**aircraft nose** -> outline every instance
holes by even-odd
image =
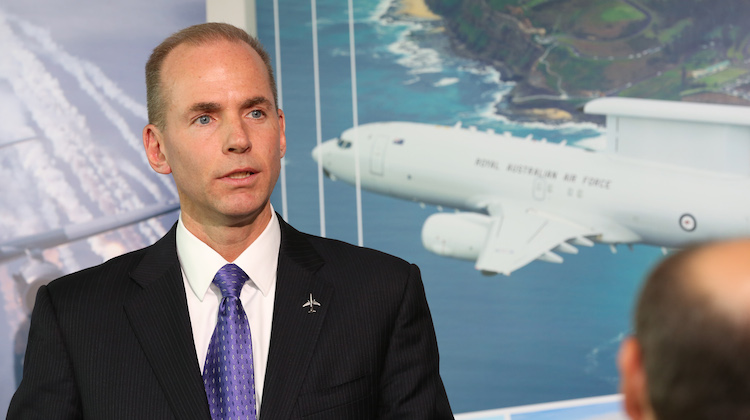
[[[322,159],[322,153],[321,148],[322,150],[322,145],[319,145],[314,147],[311,153],[312,157],[316,162],[321,163]]]

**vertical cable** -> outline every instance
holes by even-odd
[[[348,0],[349,24],[350,52],[351,88],[352,92],[352,105],[354,136],[353,143],[355,163],[355,180],[356,194],[357,216],[358,240],[358,245],[363,247],[363,228],[362,213],[361,190],[361,183],[358,132],[358,104],[357,93],[355,45],[354,31],[353,0]]]
[[[313,55],[314,77],[315,106],[316,128],[316,137],[317,145],[320,149],[322,142],[321,122],[320,99],[319,67],[318,52],[317,20],[316,7],[316,0],[311,0]],[[325,210],[324,181],[322,159],[318,159],[318,164],[319,207],[320,215],[320,236],[326,237],[325,218]]]
[[[282,81],[280,43],[280,32],[279,19],[278,0],[273,0],[274,22],[275,52],[276,75],[278,102],[277,107],[283,110],[283,98]],[[280,174],[282,207],[282,218],[289,223],[287,195],[286,170],[286,165],[285,156],[281,160]]]

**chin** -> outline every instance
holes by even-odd
[[[227,218],[235,220],[242,220],[253,219],[262,214],[267,206],[270,212],[270,207],[267,202],[262,205],[250,205],[246,202],[235,205],[227,206],[222,212]]]

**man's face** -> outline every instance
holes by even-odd
[[[161,130],[151,124],[144,129],[144,142],[150,163],[157,172],[173,174],[180,197],[183,216],[205,226],[232,226],[254,221],[259,216],[270,216],[269,198],[280,172],[280,160],[286,150],[283,113],[275,108],[266,68],[259,55],[249,45],[221,40],[196,46],[182,44],[169,53],[163,65],[161,76],[162,92],[167,105],[165,127]]]

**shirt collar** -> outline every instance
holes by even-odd
[[[217,271],[226,264],[230,263],[214,250],[191,233],[184,225],[180,214],[176,231],[176,244],[178,256],[183,274],[197,298],[202,301]],[[272,206],[271,211],[271,218],[261,235],[233,262],[249,275],[251,285],[255,286],[265,297],[275,283],[281,237],[279,221]]]

